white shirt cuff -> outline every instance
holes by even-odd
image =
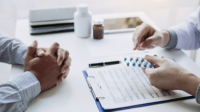
[[[16,87],[17,88],[18,88],[20,95],[21,95],[24,107],[27,108],[30,102],[41,92],[41,88],[40,83],[37,79],[31,72],[27,71],[28,72],[25,72],[21,75],[18,76],[9,82],[7,83],[9,83]]]
[[[184,22],[184,23],[177,25],[171,28],[170,29],[174,31],[176,33],[177,37],[177,44],[175,48],[178,49],[187,49],[185,50],[190,49],[195,49],[190,47],[192,46],[190,45],[192,40],[194,40],[190,37],[195,37],[194,33],[195,34],[192,29],[193,29],[189,24],[188,26],[187,22]]]

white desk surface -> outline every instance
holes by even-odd
[[[100,57],[96,58],[91,58],[90,54],[84,41],[85,39],[80,38],[76,37],[73,32],[67,33],[68,32],[60,33],[31,36],[29,33],[29,24],[28,20],[17,20],[16,31],[15,37],[23,41],[27,45],[31,44],[33,40],[37,40],[39,43],[39,47],[48,47],[54,42],[59,42],[61,47],[69,51],[72,58],[71,69],[69,74],[66,80],[59,84],[59,86],[43,93],[38,96],[37,98],[32,101],[26,111],[27,112],[98,112],[98,109],[92,96],[82,73],[88,66],[88,62],[97,62],[104,61],[115,60],[119,59],[119,56]],[[194,98],[189,100],[185,100],[167,103],[150,106],[143,107],[139,108],[124,110],[124,112],[147,112],[145,111],[152,112],[158,111],[167,112],[172,111],[177,112],[200,111],[200,106],[196,102]],[[157,48],[145,54],[151,54],[149,55],[157,54],[158,56],[162,56],[171,58],[175,59],[177,63],[181,64],[183,67],[197,75],[200,71],[199,67],[188,57],[180,50],[168,50]],[[17,75],[23,74],[23,67],[21,66],[13,65],[11,71],[11,79]],[[146,16],[142,13],[138,14],[146,22],[153,26],[159,30],[159,28]],[[125,13],[120,15],[126,15]],[[108,15],[103,15],[109,17]]]

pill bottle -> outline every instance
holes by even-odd
[[[77,6],[77,10],[74,14],[74,25],[75,35],[78,37],[84,38],[89,37],[91,33],[92,21],[92,14],[88,9],[88,5],[86,4],[80,4]]]
[[[103,19],[94,19],[93,24],[93,38],[96,39],[103,39],[104,35],[104,23],[103,25],[104,21]]]

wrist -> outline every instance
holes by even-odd
[[[181,86],[180,84],[180,90],[182,90],[194,96],[195,96],[197,89],[200,83],[200,78],[195,75],[191,73],[186,73],[184,76],[184,77],[181,83],[180,82]]]
[[[43,84],[41,78],[39,74],[36,73],[38,72],[32,71],[28,71],[30,72],[36,77],[40,84],[40,87],[41,91],[45,91],[44,90]]]
[[[160,31],[162,39],[162,45],[161,43],[160,47],[164,47],[169,43],[170,39],[170,35],[168,31],[166,30],[162,30]]]

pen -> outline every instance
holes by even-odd
[[[122,62],[118,61],[111,61],[109,62],[103,62],[95,63],[91,63],[90,62],[89,67],[97,67],[109,65],[120,64]]]

